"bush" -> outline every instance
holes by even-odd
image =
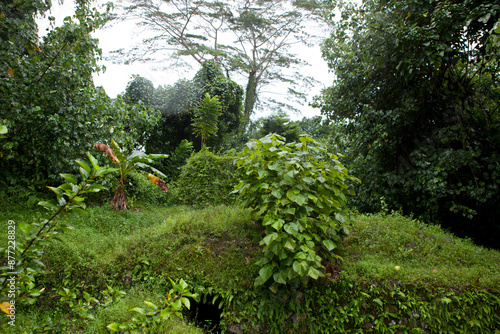
[[[348,232],[344,224],[346,219],[346,195],[354,193],[347,187],[346,180],[357,180],[348,174],[346,168],[340,164],[337,157],[327,152],[322,145],[306,135],[300,136],[300,142],[286,144],[282,136],[271,134],[259,140],[250,141],[244,151],[239,154],[238,165],[242,180],[235,191],[241,195],[241,202],[244,207],[253,208],[254,219],[260,219],[266,235],[259,244],[264,245],[264,255],[257,263],[261,268],[255,284],[260,285],[272,278],[271,290],[276,291],[279,284],[296,284],[301,281],[305,284],[309,278],[315,279],[324,275],[323,260],[332,260],[334,256],[331,252]]]
[[[231,156],[220,156],[208,151],[193,154],[181,169],[181,173],[177,183],[177,191],[179,202],[197,207],[202,207],[210,205],[229,204],[234,202],[236,196],[229,194],[237,183],[236,174],[236,167],[234,163],[235,157]]]

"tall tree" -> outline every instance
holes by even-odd
[[[40,41],[34,16],[50,8],[50,1],[27,0],[23,1],[6,1],[0,3],[0,97],[0,119],[9,129],[8,138],[9,146],[0,162],[0,182],[5,182],[9,185],[32,186],[43,186],[49,177],[59,177],[58,173],[66,171],[72,159],[78,158],[97,141],[108,141],[112,131],[115,139],[135,145],[138,137],[143,135],[156,121],[155,117],[134,106],[127,107],[123,101],[110,99],[103,90],[94,86],[92,74],[100,69],[98,62],[100,55],[97,40],[92,38],[91,33],[106,21],[106,15],[90,8],[85,1],[79,1],[73,18],[66,18],[63,25],[53,29]]]
[[[164,51],[174,51],[174,60],[182,56],[188,56],[201,65],[205,60],[213,60],[226,70],[227,74],[235,73],[246,78],[244,113],[247,122],[258,99],[259,88],[273,82],[284,82],[292,85],[289,92],[304,99],[305,95],[292,86],[300,81],[305,84],[313,81],[311,77],[285,74],[283,70],[305,62],[288,52],[293,44],[310,42],[311,36],[307,34],[305,24],[318,17],[314,15],[320,6],[318,1],[303,1],[291,0],[281,1],[259,0],[255,1],[243,0],[220,1],[214,0],[174,0],[166,1],[140,0],[130,0],[134,5],[127,8],[129,16],[138,18],[142,24],[153,32],[153,36],[144,40],[142,45],[134,49],[129,55],[130,60],[143,59],[146,55]]]
[[[364,182],[359,189],[357,203],[361,210],[376,210],[382,198],[392,208],[445,224],[460,227],[462,236],[481,231],[488,236],[499,235],[500,203],[500,80],[499,45],[494,41],[500,13],[500,4],[489,1],[448,0],[369,0],[358,6],[347,3],[340,7],[343,20],[335,22],[333,35],[324,42],[324,55],[337,76],[333,86],[324,91],[322,99],[318,100],[324,114],[341,123],[349,140],[348,151],[352,172]],[[472,224],[462,217],[473,218],[476,223]]]

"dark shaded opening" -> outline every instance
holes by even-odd
[[[200,302],[196,302],[193,298],[190,299],[190,310],[185,310],[184,314],[189,321],[193,323],[198,327],[203,329],[205,333],[221,333],[220,323],[222,311],[218,306],[218,301],[214,305],[212,302],[214,296],[210,295],[207,295],[201,298],[200,297]]]

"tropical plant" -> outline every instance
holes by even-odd
[[[135,151],[127,157],[125,157],[121,149],[115,141],[111,139],[111,145],[115,150],[104,144],[100,143],[93,144],[95,148],[100,150],[109,156],[111,159],[117,166],[120,173],[120,179],[113,198],[111,202],[111,208],[122,210],[127,210],[125,186],[126,177],[132,172],[142,170],[140,171],[148,170],[163,177],[166,177],[163,173],[150,165],[154,159],[167,158],[167,154],[146,154],[140,151]],[[169,190],[166,184],[156,176],[152,174],[148,174],[148,179],[157,185],[166,192]]]
[[[204,151],[206,147],[206,142],[208,137],[217,133],[218,127],[218,119],[221,114],[221,105],[219,100],[217,96],[211,97],[207,92],[205,97],[201,100],[194,112],[193,129],[194,134],[198,137],[201,137],[201,150]]]
[[[190,292],[188,284],[181,278],[178,283],[176,283],[170,279],[170,281],[173,287],[167,294],[167,298],[160,307],[148,301],[145,300],[146,308],[134,307],[131,311],[138,313],[138,317],[134,317],[131,321],[123,323],[113,323],[107,326],[107,328],[113,331],[118,332],[126,331],[126,333],[155,333],[162,329],[162,323],[173,314],[179,317],[183,317],[181,313],[184,308],[190,309],[190,298],[195,298],[198,296]]]
[[[261,285],[271,279],[271,290],[276,291],[280,284],[298,285],[300,281],[305,284],[309,278],[316,279],[324,274],[324,261],[332,260],[340,257],[332,252],[344,236],[349,233],[346,224],[348,213],[346,205],[347,195],[352,195],[353,191],[348,188],[347,181],[355,180],[339,162],[338,157],[326,151],[321,144],[306,135],[299,136],[300,142],[286,143],[282,136],[270,134],[260,140],[254,139],[247,143],[247,147],[238,155],[237,165],[242,180],[233,192],[237,194],[242,206],[251,208],[255,219],[259,219],[266,235],[259,243],[264,246],[263,256],[256,264],[261,267],[255,285]]]

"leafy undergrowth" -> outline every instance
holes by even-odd
[[[65,327],[63,332],[55,331],[59,333],[73,334],[77,333],[108,334],[111,332],[105,327],[114,322],[124,322],[129,321],[134,314],[130,310],[135,307],[144,307],[144,301],[148,301],[159,304],[164,297],[161,293],[156,292],[149,286],[145,286],[141,284],[127,290],[127,295],[116,303],[106,308],[100,307],[95,309],[93,313],[95,320],[91,321],[87,321],[83,327],[79,324],[70,324]],[[50,302],[46,305],[47,299],[42,299],[39,305],[32,307],[28,307],[17,309],[15,327],[5,325],[0,327],[5,333],[17,333],[28,334],[47,333],[41,324],[47,324],[46,320],[49,316],[53,320],[56,312],[63,317],[73,315],[66,308],[54,305]],[[173,316],[165,321],[163,328],[154,332],[158,334],[202,334],[203,330],[193,325],[188,323],[181,318]],[[50,293],[45,297],[58,299]]]
[[[476,246],[470,241],[457,238],[439,228],[397,215],[369,215],[356,217],[352,223],[350,235],[337,251],[345,260],[341,263],[330,263],[326,267],[328,277],[310,283],[307,288],[289,295],[311,301],[298,317],[286,306],[280,311],[262,303],[263,291],[252,287],[259,268],[253,265],[260,254],[259,242],[262,237],[247,211],[236,207],[219,206],[198,210],[183,206],[128,210],[124,212],[113,211],[106,207],[90,207],[86,215],[71,218],[70,224],[76,228],[45,249],[46,274],[39,279],[40,288],[46,288],[37,305],[19,309],[18,329],[28,330],[43,317],[54,312],[66,312],[58,307],[58,299],[53,296],[52,289],[63,287],[74,288],[96,295],[108,285],[127,291],[127,297],[105,309],[97,307],[94,313],[96,320],[88,322],[87,328],[68,328],[68,333],[108,333],[105,326],[112,322],[124,322],[134,315],[128,311],[134,307],[140,307],[145,300],[153,302],[163,299],[169,287],[168,278],[186,280],[199,295],[219,296],[227,326],[235,331],[252,332],[259,323],[282,317],[281,312],[290,318],[291,328],[312,328],[298,326],[302,318],[309,325],[319,326],[323,314],[325,327],[334,330],[339,316],[330,314],[335,297],[341,305],[341,289],[346,290],[346,304],[333,309],[347,308],[346,314],[352,311],[353,294],[359,294],[360,313],[368,317],[359,324],[341,325],[345,332],[360,332],[357,328],[365,328],[362,332],[385,332],[377,328],[382,322],[388,328],[397,328],[395,320],[382,318],[378,325],[371,315],[384,310],[385,296],[394,295],[396,287],[414,286],[416,291],[435,291],[460,292],[468,289],[485,290],[497,296],[500,291],[500,252]],[[40,218],[41,211],[11,208],[11,212],[0,211],[1,220],[29,221]],[[201,333],[200,329],[174,317],[167,325],[169,333]],[[267,301],[273,300],[278,304],[288,299],[274,296],[267,290]],[[375,302],[361,309],[369,295]],[[500,301],[491,307],[498,312]],[[250,324],[246,328],[237,322]],[[371,309],[373,304],[381,310]],[[272,326],[266,330],[273,332]]]

